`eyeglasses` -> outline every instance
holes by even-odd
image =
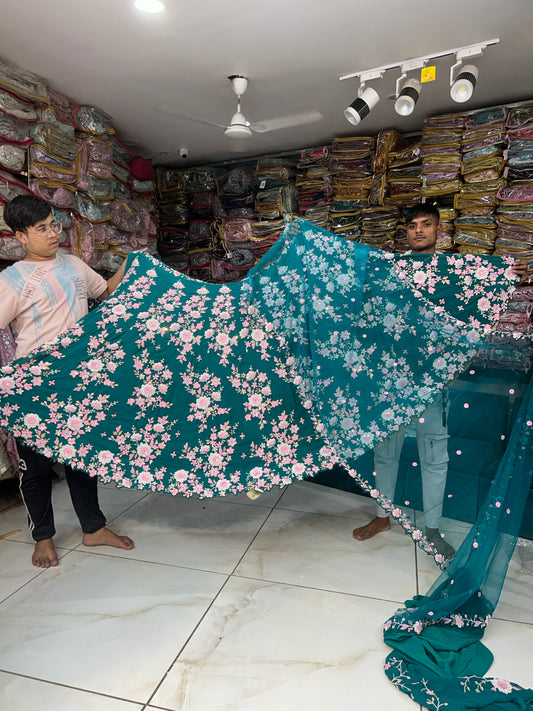
[[[55,236],[61,233],[63,228],[63,224],[57,221],[52,221],[49,226],[43,225],[39,227],[35,228],[35,232],[41,237],[46,237]]]

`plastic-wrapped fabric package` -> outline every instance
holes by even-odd
[[[0,236],[14,237],[14,234],[9,226],[5,223],[3,215],[4,215],[4,204],[0,197]]]
[[[111,220],[112,214],[112,205],[116,205],[117,201],[112,202],[104,200],[94,200],[90,197],[82,192],[77,192],[76,197],[76,209],[79,214],[88,221],[96,223],[101,222],[105,222]]]
[[[27,146],[31,144],[33,140],[33,124],[8,115],[0,113],[0,140],[20,146]]]
[[[6,91],[0,90],[0,112],[16,119],[32,123],[36,122],[39,118],[39,114],[36,105],[32,102],[21,99]]]
[[[30,185],[31,191],[36,195],[48,202],[53,206],[63,209],[79,209],[74,188],[67,184],[58,183],[58,181],[48,180],[30,179]]]
[[[509,109],[506,122],[506,126],[509,128],[513,128],[525,126],[533,123],[533,102],[525,103],[523,105]]]
[[[76,128],[81,131],[91,134],[110,134],[114,133],[111,117],[105,112],[98,108],[93,106],[81,105],[76,115]]]
[[[62,123],[76,127],[76,116],[81,107],[76,103],[52,88],[49,88],[49,93],[50,105],[54,112],[58,120]]]
[[[0,202],[5,204],[18,195],[31,194],[31,189],[9,172],[0,169]]]
[[[8,236],[5,235],[0,232],[0,260],[19,260],[23,258],[26,253],[22,244],[14,235]]]
[[[189,193],[201,191],[208,191],[206,192],[216,191],[217,186],[215,176],[211,168],[206,167],[185,170],[183,174],[185,192]]]
[[[50,104],[50,99],[47,83],[44,79],[33,73],[5,60],[0,60],[0,86],[18,97],[43,104]]]
[[[23,147],[7,144],[0,144],[0,168],[12,172],[18,173],[22,171],[26,164],[26,151]]]
[[[76,161],[72,159],[59,156],[48,151],[41,145],[35,143],[30,146],[29,155],[29,167],[30,175],[34,177],[72,185],[76,185],[78,178],[78,173]]]
[[[74,131],[74,127],[70,126],[59,121],[52,109],[44,109],[42,113],[41,121],[33,127],[32,134],[36,143],[43,146],[48,153],[72,160],[76,158],[77,152],[77,145]]]

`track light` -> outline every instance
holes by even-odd
[[[396,113],[402,116],[408,116],[412,114],[422,89],[421,83],[418,79],[413,78],[405,80],[399,94],[397,90],[397,97],[394,106]]]
[[[459,72],[454,80],[451,84],[450,93],[452,100],[458,103],[463,103],[469,100],[473,95],[479,73],[477,67],[473,65],[465,65]]]
[[[356,126],[369,114],[371,110],[379,101],[379,95],[372,87],[364,88],[364,84],[362,84],[359,90],[358,97],[344,110],[344,115],[348,122]]]
[[[379,101],[379,94],[373,89],[365,88],[365,82],[373,79],[382,78],[387,70],[400,67],[401,75],[396,84],[396,92],[395,109],[398,114],[408,117],[413,111],[420,94],[423,82],[435,80],[435,67],[425,67],[429,61],[455,54],[456,62],[451,68],[450,75],[450,94],[452,99],[459,103],[467,102],[473,94],[479,74],[477,67],[473,65],[461,66],[464,60],[481,56],[488,46],[499,43],[499,37],[463,47],[440,51],[410,60],[388,64],[374,69],[356,72],[339,76],[340,81],[358,77],[360,84],[357,98],[345,109],[344,114],[347,120],[354,125],[358,125]],[[415,79],[406,79],[407,73],[416,69],[422,69],[421,80]]]

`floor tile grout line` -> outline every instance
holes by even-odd
[[[119,701],[143,706],[148,702],[139,701],[106,693],[72,685],[43,678],[20,673],[5,669],[0,668],[0,672],[11,676],[26,679],[51,686],[64,688],[79,692],[101,697],[107,698]]]

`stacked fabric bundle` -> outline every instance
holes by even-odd
[[[61,248],[78,255],[86,262],[104,271],[115,271],[126,253],[146,242],[148,236],[156,237],[151,212],[152,183],[150,174],[139,181],[135,171],[128,169],[128,161],[141,160],[151,173],[151,163],[129,154],[125,166],[121,167],[122,187],[115,192],[113,131],[110,116],[91,106],[81,106],[49,87],[44,79],[4,61],[0,61],[0,166],[18,172],[27,169],[30,192],[48,201],[53,209],[55,219],[62,223]],[[21,256],[15,251],[9,250],[9,258]],[[26,175],[16,178],[25,187]]]
[[[362,210],[362,229],[361,236],[359,241],[370,246],[388,251],[394,251],[397,228],[400,221],[400,213],[397,207],[370,207]]]
[[[296,169],[295,161],[284,158],[264,158],[258,160],[256,170],[256,183],[255,210],[259,219],[264,220],[277,220],[287,215],[296,216],[298,212],[297,190],[295,185]]]
[[[46,86],[39,78],[29,74],[23,76],[18,74],[14,68],[0,64],[0,260],[18,260],[25,254],[22,246],[3,220],[3,207],[11,198],[28,191],[24,176],[20,175],[25,169],[27,164],[27,151],[33,140],[32,129],[39,117],[39,101],[47,98]],[[15,89],[25,94],[25,99],[10,92]],[[26,100],[33,97],[33,101]]]
[[[525,261],[528,265],[527,278],[533,278],[533,103],[524,106],[510,109],[507,120],[508,149],[505,153],[507,163],[504,174],[508,182],[508,187],[500,189],[498,196],[500,200],[496,220],[498,225],[496,247],[496,254],[510,254]]]
[[[242,279],[255,262],[255,251],[253,239],[253,224],[250,218],[232,218],[221,220],[218,226],[218,245],[214,240],[213,245],[214,254],[211,264],[213,281],[220,282],[236,281]]]
[[[212,223],[223,216],[223,212],[217,192],[217,184],[214,170],[209,167],[198,167],[183,171],[184,189],[187,199],[188,222],[187,235],[188,275],[194,278],[210,281],[212,280],[211,262],[213,254],[212,243]]]
[[[454,195],[461,187],[461,161],[462,133],[467,117],[463,114],[449,114],[426,119],[422,134],[421,151],[423,184],[421,190],[422,197],[431,200],[435,200],[442,206],[450,206]]]
[[[500,190],[498,194],[500,203],[496,217],[498,227],[495,254],[512,256],[526,263],[528,268],[526,278],[529,279],[533,278],[533,182],[526,184],[513,184]]]
[[[441,231],[437,239],[436,247],[437,251],[444,252],[455,252],[454,240],[455,228],[454,223],[458,213],[453,207],[439,207]]]
[[[297,165],[298,173],[296,180],[299,212],[300,216],[320,227],[328,229],[332,187],[331,172],[329,166],[329,146],[323,146],[316,148],[302,150],[300,154],[300,160]]]
[[[382,206],[386,204],[385,202],[388,191],[388,177],[387,172],[390,156],[394,153],[406,147],[407,141],[398,131],[394,130],[381,131],[377,136],[375,151],[372,167],[372,180],[370,192],[368,198],[369,204],[373,206]]]
[[[489,254],[493,253],[496,236],[495,210],[497,206],[497,191],[506,183],[501,176],[505,164],[503,153],[505,146],[505,119],[506,113],[504,107],[496,107],[491,109],[477,112],[471,115],[466,124],[462,139],[463,151],[461,170],[464,181],[461,195],[455,201],[461,214],[454,220],[455,228],[455,243],[458,250],[462,252]]]
[[[189,217],[187,196],[185,189],[183,174],[179,171],[159,166],[154,170],[154,184],[156,204],[159,214],[159,224],[157,242],[158,251],[163,261],[176,270],[186,272],[188,267],[187,237]]]
[[[388,169],[386,178],[387,184],[387,195],[384,201],[385,205],[403,208],[418,204],[421,200],[422,171],[421,152],[421,142],[417,141],[400,150],[394,150],[389,153],[387,164]]]
[[[255,197],[255,164],[243,163],[242,165],[222,168],[216,177],[217,190],[222,208],[226,217],[230,219],[254,219],[256,215],[254,207]]]
[[[332,144],[330,154],[330,168],[332,175],[333,200],[330,215],[330,228],[332,232],[349,239],[359,240],[361,233],[361,213],[363,208],[367,207],[372,183],[372,170],[375,148],[375,137],[361,136],[358,137],[335,138]]]
[[[256,261],[262,257],[277,240],[283,231],[286,225],[285,219],[277,219],[279,220],[254,221],[252,225],[252,230],[250,237],[254,247],[254,255]]]

